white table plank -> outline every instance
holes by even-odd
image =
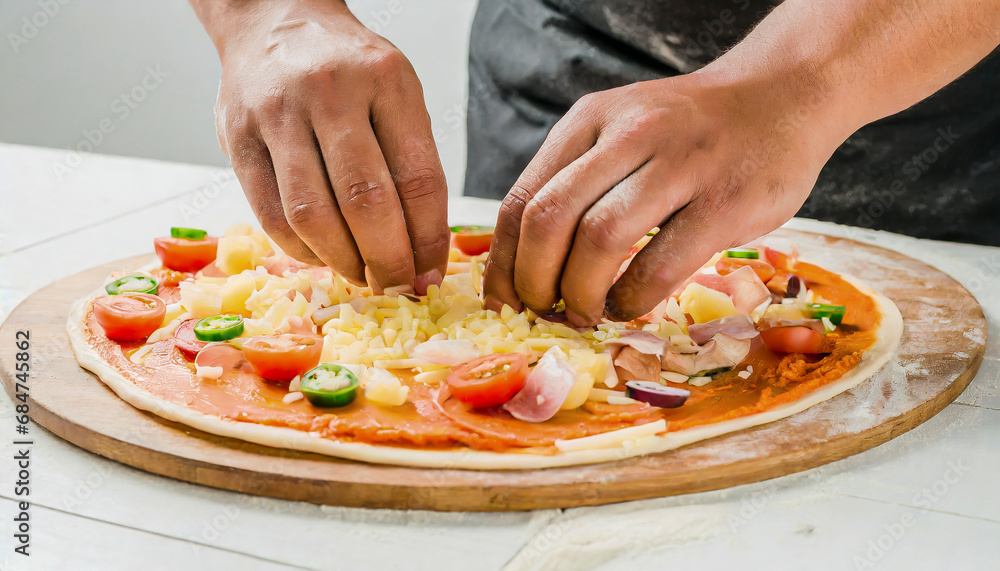
[[[0,537],[4,538],[0,555],[0,569],[7,571],[77,570],[94,569],[113,571],[187,569],[211,569],[220,570],[237,569],[249,571],[274,571],[293,568],[285,564],[215,547],[196,545],[186,541],[153,534],[93,519],[80,517],[36,505],[30,507],[31,528],[30,557],[12,553],[14,502],[0,497],[0,512],[6,517],[0,518]]]
[[[572,509],[527,545],[512,562],[507,570],[610,569],[649,570],[672,569],[749,569],[774,570],[883,568],[888,569],[994,569],[1000,557],[1000,523],[852,497],[764,482],[751,487],[740,497],[721,502],[717,493],[590,509],[579,513]]]

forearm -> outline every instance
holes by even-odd
[[[811,101],[818,119],[825,122],[843,138],[863,125],[906,109],[953,81],[1000,45],[1000,0],[839,0],[835,2],[816,2],[812,0],[788,0],[773,11],[743,41],[702,71],[708,76],[756,86],[786,100]]]

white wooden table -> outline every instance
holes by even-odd
[[[141,472],[74,447],[32,424],[31,557],[14,554],[14,406],[5,395],[0,402],[0,569],[446,569],[679,568],[1000,569],[1000,249],[928,241],[795,219],[790,227],[856,238],[924,259],[964,283],[983,304],[993,332],[979,377],[954,404],[920,427],[882,446],[821,468],[757,484],[708,493],[598,507],[505,514],[454,514],[337,508],[256,497],[193,485]],[[254,219],[230,170],[90,154],[60,180],[52,166],[65,160],[65,151],[0,144],[0,321],[17,303],[42,286],[95,265],[150,251],[152,240],[172,225],[200,227],[219,233],[231,222]],[[453,199],[450,208],[453,223],[492,223],[498,203],[471,199]]]

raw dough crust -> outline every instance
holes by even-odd
[[[861,362],[847,374],[800,399],[763,412],[721,422],[639,439],[626,446],[563,452],[548,456],[516,452],[502,453],[465,449],[452,450],[419,450],[354,442],[339,442],[294,429],[228,420],[195,411],[174,403],[161,400],[134,385],[108,364],[89,346],[85,331],[85,320],[94,299],[104,294],[102,289],[73,303],[68,316],[67,329],[74,352],[80,365],[94,373],[121,398],[135,407],[206,432],[272,447],[300,450],[364,462],[430,468],[504,470],[534,469],[609,462],[636,456],[663,452],[702,440],[786,418],[853,388],[873,375],[889,361],[898,346],[903,330],[902,316],[893,302],[851,276],[840,275],[863,293],[875,299],[881,318],[876,342],[864,352]]]

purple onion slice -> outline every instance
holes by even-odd
[[[626,396],[633,399],[661,408],[673,408],[680,407],[692,393],[689,390],[665,386],[654,382],[644,381],[628,381],[626,384]]]

